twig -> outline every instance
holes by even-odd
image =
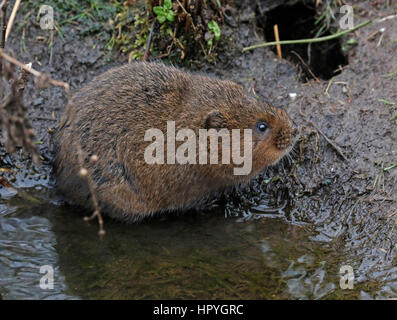
[[[328,97],[329,96],[328,92],[330,88],[332,83],[334,80],[334,78],[331,78],[330,81],[329,81],[325,91],[325,93]]]
[[[94,211],[92,215],[88,217],[84,217],[84,221],[90,221],[97,217],[99,227],[99,233],[98,231],[99,236],[105,236],[105,231],[103,227],[104,224],[95,192],[95,186],[90,173],[84,166],[84,160],[86,157],[80,143],[77,143],[77,156],[80,168],[78,173],[81,177],[86,179],[91,196],[92,203],[94,208]],[[72,131],[77,131],[77,128],[75,118],[75,110],[73,106],[71,106],[69,116],[71,120]],[[94,163],[98,161],[98,156],[94,155],[90,159],[91,162]]]
[[[79,174],[86,179],[91,194],[91,198],[93,205],[94,209],[94,213],[89,217],[84,217],[84,221],[88,221],[92,220],[96,217],[98,221],[99,227],[99,233],[98,231],[99,236],[104,236],[105,234],[103,219],[100,211],[97,199],[95,193],[95,187],[92,178],[87,169],[83,167],[84,161],[84,153],[81,147],[81,144],[78,144],[78,151],[77,149],[78,156],[78,160],[81,168]],[[72,115],[72,125],[74,131],[76,128],[75,123],[74,110],[73,108]],[[90,158],[93,159],[94,155]]]
[[[339,146],[338,146],[324,134],[324,132],[319,128],[310,120],[308,120],[306,116],[305,116],[300,108],[299,112],[300,114],[308,124],[314,127],[324,138],[346,162],[350,162],[349,161]],[[301,102],[302,104],[302,100],[303,100],[302,98]]]
[[[397,18],[397,14],[395,15],[390,15],[383,18],[382,18],[375,20],[376,23],[380,23],[386,21],[386,20],[390,20],[396,18]]]
[[[313,126],[325,139],[336,151],[346,162],[350,162],[349,161],[339,146],[338,146],[323,133],[321,129],[316,126],[312,121],[308,120],[306,120],[309,124]]]
[[[343,85],[347,87],[348,86],[348,82],[346,82],[338,81],[334,82],[334,78],[331,78],[331,79],[328,83],[327,87],[325,91],[325,93],[329,98],[329,94],[328,92],[332,84],[336,84]]]
[[[69,84],[62,81],[57,80],[53,79],[48,75],[40,72],[32,68],[30,68],[26,65],[20,62],[14,58],[5,53],[4,53],[3,49],[0,48],[0,57],[2,57],[11,63],[30,73],[34,76],[43,84],[46,82],[51,85],[60,87],[64,87],[66,93],[70,93],[70,88]]]
[[[188,16],[191,17],[191,14],[186,11],[185,7],[181,4],[179,0],[176,0],[178,4],[181,8],[184,13]],[[197,32],[197,29],[193,21],[194,20],[191,20],[192,26],[195,32],[196,30]]]
[[[178,4],[181,8],[184,13],[190,18],[192,27],[193,27],[194,32],[197,32],[197,28],[190,13],[188,13],[184,6],[181,4],[179,0],[176,0]],[[199,42],[205,56],[206,57],[208,55],[201,41],[201,39]]]
[[[372,21],[366,21],[350,29],[333,34],[333,35],[316,38],[305,39],[293,40],[275,41],[273,42],[265,42],[255,45],[243,48],[243,52],[254,49],[259,48],[277,45],[300,44],[313,43],[326,41],[334,39],[339,38],[347,34],[357,30],[372,23]]]
[[[377,30],[375,31],[368,36],[365,40],[367,41],[371,39],[375,36],[381,31],[379,30]]]
[[[301,57],[298,53],[293,50],[291,52],[297,56],[298,58],[307,69],[311,75],[317,82],[321,82],[318,78],[312,71],[310,68]]]
[[[395,215],[397,215],[397,209],[396,211],[388,216],[386,217],[390,218],[394,216]]]
[[[156,59],[161,59],[167,57],[171,54],[171,51],[175,43],[177,28],[177,26],[175,26],[173,34],[173,39],[171,43],[167,48],[167,52],[156,57]]]
[[[15,150],[15,146],[21,146],[26,151],[31,152],[34,163],[39,165],[39,153],[33,141],[35,134],[30,122],[27,117],[27,110],[23,104],[23,96],[24,90],[29,79],[30,73],[22,69],[17,78],[15,78],[11,68],[7,71],[12,73],[11,79],[12,79],[10,92],[6,96],[0,103],[0,130],[2,130],[5,141],[5,145],[6,149],[9,153],[13,153]],[[27,64],[25,68],[30,68],[31,64]]]
[[[152,25],[147,42],[146,48],[142,60],[145,61],[148,59],[150,52],[151,45],[152,41],[153,32],[156,26],[156,21],[158,20],[155,20]]]
[[[16,1],[9,19],[5,36],[5,41],[7,41],[7,40],[12,28],[16,14],[19,8],[21,1],[22,0],[16,0]]]
[[[175,37],[175,41],[178,46],[181,50],[181,59],[182,61],[185,57],[186,53],[186,49],[177,37],[176,39]]]
[[[3,0],[0,5],[0,50],[5,48],[6,37],[7,25],[6,16],[8,4],[8,0]],[[2,65],[0,62],[0,72],[2,69]]]
[[[26,84],[28,79],[27,75],[31,74],[36,77],[36,81],[37,85],[44,87],[51,85],[56,86],[63,87],[69,97],[70,91],[70,87],[68,83],[61,81],[52,79],[49,75],[40,72],[32,68],[31,69],[31,65],[25,65],[7,54],[0,47],[0,56],[8,61],[12,64],[17,66],[21,68],[22,70],[20,77],[13,85],[13,97],[15,93],[19,93],[17,96],[21,98],[22,96],[22,92]],[[80,166],[80,170],[79,174],[87,180],[88,186],[90,191],[94,209],[95,209],[94,214],[90,217],[84,219],[87,221],[96,217],[97,217],[99,225],[99,235],[102,236],[106,233],[103,228],[103,219],[101,214],[99,208],[98,202],[95,194],[95,190],[94,183],[88,171],[83,167],[84,161],[84,156],[83,151],[79,143],[77,153],[78,151],[78,159]],[[76,128],[75,123],[75,118],[72,113],[72,123],[73,128]],[[74,113],[73,107],[71,112]],[[93,159],[94,156],[90,158]]]
[[[276,23],[274,26],[274,30],[275,40],[278,42],[280,42],[278,26]],[[279,59],[282,59],[282,53],[280,44],[275,45],[277,46],[277,52]]]
[[[384,36],[384,33],[382,33],[378,42],[376,46],[377,47],[379,47],[380,46]]]

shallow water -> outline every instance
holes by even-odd
[[[137,225],[126,225],[108,220],[105,221],[106,236],[101,240],[97,235],[98,226],[96,222],[87,223],[82,220],[83,213],[57,204],[51,190],[36,186],[35,188],[21,189],[16,193],[1,187],[0,213],[0,293],[3,299],[220,299],[302,299],[395,297],[396,288],[393,283],[382,287],[381,283],[365,283],[356,285],[353,290],[341,290],[339,269],[343,262],[343,255],[326,242],[317,241],[309,225],[301,224],[294,225],[285,221],[287,206],[280,206],[274,211],[268,206],[273,202],[264,196],[258,203],[243,207],[230,203],[211,212],[203,213],[192,213],[155,218]],[[40,266],[49,265],[54,269],[54,289],[40,289]]]

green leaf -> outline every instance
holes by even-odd
[[[263,183],[267,184],[271,182],[272,180],[272,178],[268,178],[270,179],[263,180]]]
[[[378,102],[380,102],[384,103],[388,105],[393,105],[396,103],[387,100],[385,99],[379,99]]]
[[[384,171],[388,171],[397,167],[397,163],[392,162],[389,167],[383,169]]]
[[[217,41],[219,40],[221,35],[221,31],[219,26],[216,21],[213,20],[208,23],[208,28],[214,35],[215,40]]]
[[[162,24],[166,21],[166,17],[164,15],[160,15],[158,16],[157,17],[157,18],[160,23],[161,24]]]
[[[171,28],[169,27],[167,28],[165,33],[171,37],[173,37],[173,32]]]
[[[154,8],[153,6],[153,11],[157,16],[164,15],[164,11],[163,7],[159,6],[155,6]]]
[[[173,22],[174,20],[174,13],[172,9],[172,1],[170,0],[165,0],[163,6],[157,6],[153,7],[153,11],[156,15],[159,22],[162,24],[167,20]]]
[[[172,8],[172,0],[165,0],[164,3],[163,7],[166,9],[171,10]]]
[[[393,71],[384,75],[386,77],[392,77],[396,75],[397,75],[397,70]]]
[[[357,45],[358,43],[358,41],[356,39],[352,38],[348,40],[347,43],[347,44],[352,45]]]
[[[168,11],[166,15],[167,20],[172,22],[173,20],[174,22],[174,15],[173,11]]]

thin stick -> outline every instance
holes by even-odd
[[[16,1],[9,19],[8,23],[5,37],[5,41],[7,41],[7,40],[12,28],[16,14],[19,8],[21,1],[22,0],[16,0]]]
[[[84,155],[80,145],[78,145],[78,159],[81,167],[80,174],[86,178],[91,195],[92,200],[93,204],[95,210],[93,215],[89,218],[84,219],[89,220],[93,218],[97,217],[99,225],[99,235],[102,236],[106,233],[103,228],[103,219],[99,209],[98,201],[95,195],[95,190],[94,183],[90,175],[87,170],[83,167],[84,161]],[[55,86],[64,87],[67,94],[71,93],[69,84],[65,82],[52,79],[49,75],[44,74],[32,68],[31,69],[31,65],[25,65],[14,58],[8,55],[0,48],[0,56],[8,61],[13,64],[21,68],[25,72],[34,75],[37,79],[41,79],[45,82]],[[75,129],[75,119],[72,114],[72,125]],[[86,174],[81,174],[81,172],[86,172]],[[75,109],[72,109],[73,114]]]
[[[301,62],[307,69],[308,71],[311,75],[317,82],[321,82],[318,78],[312,71],[310,68],[305,62],[300,55],[296,52],[292,50],[291,52],[296,55]]]
[[[0,31],[0,49],[4,49],[5,47],[6,35],[7,25],[6,16],[8,5],[8,0],[3,0],[0,5],[0,24],[1,22]]]
[[[316,38],[305,39],[293,40],[278,41],[270,42],[265,42],[255,45],[243,48],[243,52],[254,49],[259,48],[277,45],[300,44],[313,43],[326,41],[342,37],[349,33],[350,33],[359,29],[372,23],[372,21],[367,21],[360,24],[353,28],[333,34],[333,35]]]
[[[185,7],[181,4],[179,0],[176,0],[178,4],[181,8],[184,13],[188,16],[189,16],[191,20],[191,24],[193,28],[194,31],[197,32],[197,28],[194,23],[191,14],[186,11]],[[205,56],[207,57],[207,52],[206,52],[204,47],[201,41],[199,42]]]
[[[317,130],[317,132],[321,134],[324,138],[334,149],[343,159],[345,161],[349,163],[349,161],[340,147],[335,144],[332,140],[327,137],[323,131],[310,120],[308,120],[306,116],[303,112],[301,108],[301,106],[303,99],[302,99],[300,103],[300,105],[299,114],[303,117],[306,122]]]
[[[331,78],[330,81],[329,81],[326,89],[325,92],[326,95],[329,96],[328,92],[330,88],[332,83],[334,80],[334,78]]]
[[[49,76],[38,71],[32,68],[30,68],[26,65],[20,62],[14,58],[5,53],[4,53],[3,49],[0,48],[0,57],[2,57],[11,63],[30,73],[34,76],[38,78],[41,78],[46,77],[46,80],[49,84],[60,87],[64,87],[65,91],[68,93],[70,92],[70,88],[69,84],[62,81],[57,80],[53,79]]]
[[[397,14],[395,15],[390,15],[383,18],[378,19],[374,22],[379,23],[384,22],[384,21],[392,19],[397,18]]]
[[[275,40],[278,42],[280,42],[278,26],[276,23],[274,26],[274,30]],[[282,53],[280,44],[279,43],[275,46],[277,46],[277,52],[279,59],[282,59]]]
[[[333,141],[326,136],[324,132],[311,121],[306,119],[306,121],[316,129],[325,139],[346,162],[350,162],[349,161],[340,147],[336,145]]]
[[[81,168],[80,171],[80,175],[82,172],[86,172],[86,174],[81,176],[87,179],[86,180],[91,194],[91,198],[93,205],[94,209],[94,213],[89,217],[84,217],[84,221],[89,221],[95,218],[96,217],[98,221],[99,227],[99,233],[98,231],[99,236],[103,236],[105,235],[105,231],[103,227],[104,224],[101,212],[100,211],[98,201],[95,192],[95,186],[90,174],[89,174],[88,170],[83,167],[84,163],[84,154],[80,144],[79,146],[78,144],[78,151],[77,149],[78,156],[78,160]],[[76,128],[74,115],[72,115],[73,117],[72,121],[72,125],[75,129]],[[74,113],[74,109],[72,112]]]
[[[150,48],[151,48],[153,32],[155,28],[157,19],[155,20],[152,25],[149,36],[148,38],[146,47],[145,52],[143,56],[142,60],[145,61],[148,59],[150,52]]]

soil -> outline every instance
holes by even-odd
[[[259,204],[266,197],[276,213],[279,206],[286,206],[282,219],[289,224],[301,226],[309,231],[311,239],[324,244],[341,257],[337,265],[352,264],[357,283],[376,281],[381,287],[377,297],[396,296],[397,268],[397,168],[392,168],[397,161],[397,120],[392,120],[397,111],[397,73],[392,74],[397,68],[397,18],[373,24],[350,35],[359,43],[348,51],[348,63],[339,74],[328,80],[310,80],[302,83],[301,72],[294,62],[279,59],[270,48],[241,53],[241,48],[263,41],[266,33],[258,26],[258,20],[263,18],[257,6],[247,1],[240,1],[238,26],[227,25],[224,35],[233,38],[234,45],[221,53],[216,64],[191,65],[188,69],[201,71],[238,82],[260,98],[286,109],[299,131],[292,164],[285,161],[269,170],[245,188],[229,196],[223,207],[226,214],[232,211],[245,219],[265,219],[270,213]],[[80,34],[79,30],[70,25],[64,27],[65,40],[54,37],[52,62],[46,41],[50,35],[31,20],[26,27],[26,49],[21,46],[21,30],[12,32],[6,47],[22,62],[32,62],[35,69],[51,74],[53,78],[68,82],[72,88],[78,88],[93,77],[112,67],[126,63],[127,57],[120,55],[110,58],[105,53],[104,43],[98,43],[94,36]],[[10,156],[0,147],[0,167],[13,169],[1,174],[18,190],[40,184],[48,188],[50,184],[51,135],[48,130],[55,126],[66,104],[66,98],[61,88],[54,88],[38,91],[31,79],[23,98],[38,139],[40,152],[44,159],[42,166],[35,167],[21,151]],[[355,23],[397,14],[397,6],[395,2],[388,8],[376,5],[376,1],[353,1],[356,10]],[[5,198],[11,192],[0,185],[0,195]],[[264,14],[275,5],[261,7]]]

